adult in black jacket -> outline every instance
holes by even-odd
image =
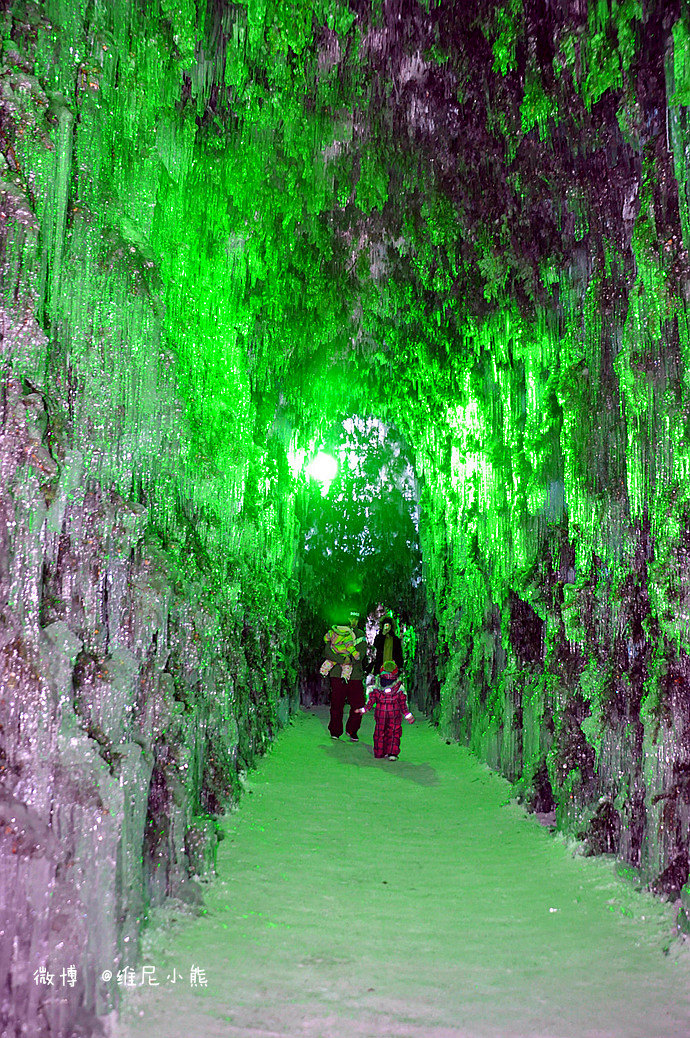
[[[390,616],[386,616],[381,620],[379,632],[374,639],[375,657],[371,673],[378,675],[384,662],[393,661],[397,666],[400,672],[403,668],[403,662],[402,643],[396,632],[394,619]]]

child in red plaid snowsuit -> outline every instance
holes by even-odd
[[[396,665],[391,662],[386,662],[370,689],[366,707],[359,709],[362,714],[375,707],[375,728],[373,740],[374,756],[378,758],[386,757],[391,760],[398,759],[402,729],[402,715],[410,723],[414,723],[414,717],[408,709],[405,690]]]

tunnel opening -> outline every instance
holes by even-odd
[[[323,633],[352,609],[358,612],[361,625],[368,630],[370,642],[384,613],[394,613],[410,646],[422,604],[421,549],[419,539],[419,489],[409,446],[398,429],[373,416],[351,415],[334,423],[321,434],[324,447],[339,463],[326,489],[318,478],[306,479],[300,506],[300,523],[303,533],[301,549],[299,641],[302,648],[299,674],[302,702],[306,705],[325,702],[329,694],[328,683],[320,680],[319,665],[323,656]],[[309,462],[304,457],[305,473],[309,478]]]

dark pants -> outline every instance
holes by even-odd
[[[375,713],[375,728],[373,740],[374,756],[378,758],[390,755],[399,755],[402,726],[399,711],[391,712],[376,708]]]
[[[331,696],[329,730],[331,735],[340,736],[343,732],[343,714],[345,703],[349,703],[350,709],[346,727],[347,734],[355,737],[361,724],[362,715],[354,711],[365,706],[365,699],[363,683],[361,679],[352,679],[347,682],[338,677],[331,677]]]

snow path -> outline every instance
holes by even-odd
[[[224,821],[229,836],[220,844],[217,881],[203,886],[207,913],[150,933],[145,944],[147,962],[155,967],[159,986],[139,986],[129,991],[120,1029],[125,1038],[455,1038],[686,1038],[690,1032],[690,946],[672,939],[673,908],[635,890],[617,876],[611,859],[580,858],[509,799],[510,786],[459,746],[446,744],[424,720],[404,729],[400,761],[375,761],[372,751],[373,718],[365,716],[359,745],[329,739],[324,708],[299,713],[251,775],[240,808]],[[190,966],[204,969],[207,986],[190,984]]]

